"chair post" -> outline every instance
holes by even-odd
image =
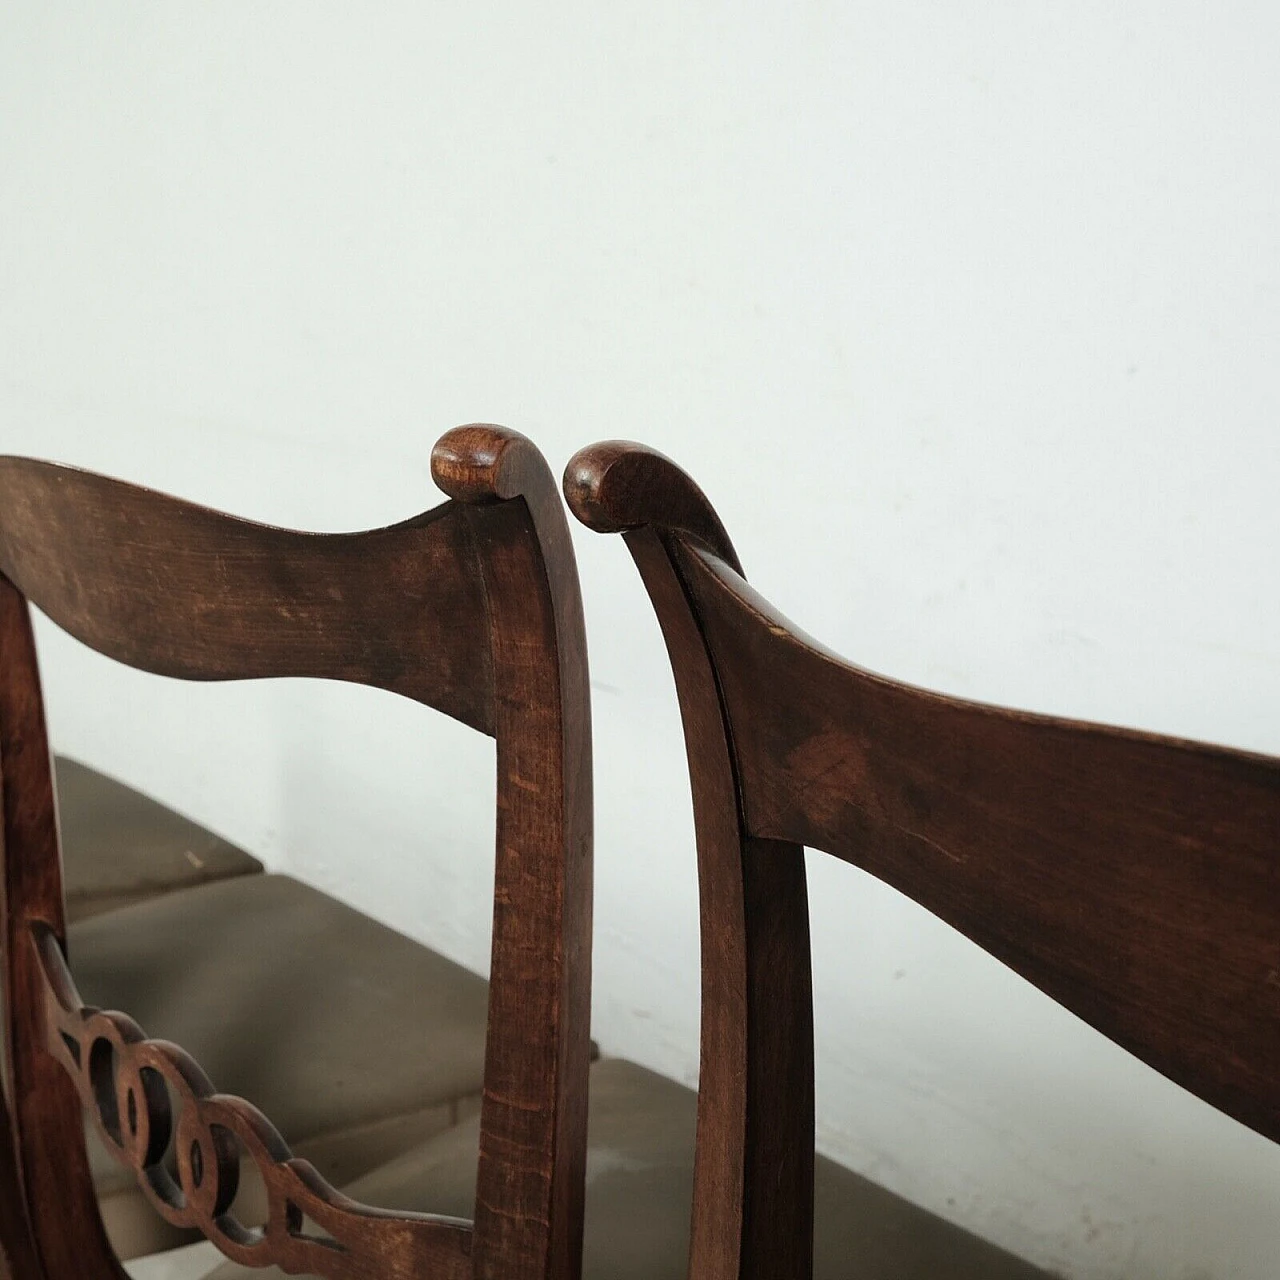
[[[46,1047],[48,1033],[42,998],[43,984],[33,925],[50,928],[65,954],[66,941],[55,797],[35,650],[26,598],[7,580],[0,577],[0,786],[3,790],[3,930],[5,1047],[9,1094],[8,1139],[0,1156],[0,1196],[6,1203],[3,1215],[4,1247],[17,1280],[78,1276],[88,1280],[126,1280],[108,1244],[98,1209],[88,1165],[80,1100],[72,1083]]]
[[[746,828],[731,725],[722,702],[713,654],[706,643],[680,567],[685,542],[707,547],[739,573],[737,555],[714,510],[696,485],[668,459],[640,446],[617,442],[586,449],[572,459],[565,475],[565,496],[578,518],[597,531],[621,531],[649,593],[670,655],[684,726],[694,808],[699,879],[702,964],[702,1022],[690,1272],[698,1280],[803,1280],[813,1272],[813,1036],[808,919],[803,850],[792,843],[752,838]]]
[[[588,1091],[592,893],[592,813],[589,687],[581,599],[568,530],[554,482],[541,456],[523,436],[497,427],[471,426],[449,432],[433,451],[433,473],[440,488],[468,506],[487,593],[492,639],[498,795],[492,961],[472,1274],[479,1280],[577,1280],[581,1273]]]

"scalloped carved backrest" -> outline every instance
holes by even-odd
[[[863,868],[913,898],[1147,1063],[1270,1139],[1280,1140],[1280,759],[968,703],[888,680],[848,664],[799,631],[750,588],[708,499],[674,463],[640,446],[616,443],[585,449],[568,465],[565,492],[578,518],[600,531],[623,531],[664,629],[684,717],[698,835],[703,937],[703,1044],[692,1275],[724,1277],[807,1274],[811,1217],[812,1075],[808,944],[802,846],[818,848]]]
[[[268,528],[96,475],[25,459],[0,459],[0,782],[2,786],[7,1099],[0,1113],[0,1244],[8,1273],[26,1280],[120,1280],[124,1275],[102,1232],[84,1149],[81,1100],[159,1212],[177,1225],[198,1227],[232,1258],[345,1280],[486,1275],[573,1280],[580,1273],[588,1040],[591,847],[589,702],[581,605],[571,545],[555,485],[538,451],[517,432],[475,425],[448,432],[432,451],[432,475],[451,500],[414,519],[367,533],[320,535]],[[348,1201],[291,1153],[269,1121],[244,1100],[221,1095],[180,1047],[151,1040],[126,1015],[84,1008],[67,969],[55,802],[28,601],[85,643],[114,659],[147,671],[199,681],[305,675],[367,684],[406,695],[497,739],[497,842],[492,968],[475,1222],[386,1213]],[[260,1168],[272,1210],[265,1228],[249,1231],[229,1216],[240,1151]],[[177,1180],[159,1160],[174,1135]]]

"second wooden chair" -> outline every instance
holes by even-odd
[[[842,1256],[833,1243],[859,1215],[825,1196],[814,1267],[813,1042],[804,846],[826,851],[875,875],[933,912],[1119,1044],[1208,1102],[1273,1140],[1280,1140],[1280,759],[968,703],[897,683],[847,664],[798,630],[749,587],[721,520],[695,483],[667,458],[639,445],[615,442],[584,449],[568,465],[564,490],[577,517],[600,532],[623,532],[662,627],[680,699],[693,795],[701,903],[703,1016],[690,1274],[696,1280],[763,1280],[767,1277],[907,1277],[1011,1274],[1017,1270],[952,1239],[922,1259],[919,1234],[888,1243],[875,1223],[859,1223]]]

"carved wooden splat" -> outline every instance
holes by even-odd
[[[240,1097],[220,1093],[192,1057],[176,1044],[151,1038],[127,1015],[84,1006],[53,931],[37,924],[31,931],[43,974],[46,1047],[69,1074],[109,1153],[133,1171],[150,1204],[174,1227],[198,1229],[231,1259],[252,1267],[278,1266],[289,1274],[323,1274],[335,1280],[371,1280],[375,1277],[432,1275],[448,1280],[470,1275],[471,1223],[441,1216],[392,1213],[353,1201],[330,1186],[309,1162],[293,1157],[284,1139],[260,1110]],[[245,1225],[231,1212],[241,1178],[241,1151],[257,1168],[267,1192],[268,1214],[264,1225]],[[165,1159],[172,1144],[176,1170]],[[324,1235],[306,1229],[313,1222]]]

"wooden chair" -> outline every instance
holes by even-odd
[[[680,699],[693,792],[701,905],[703,1021],[690,1275],[698,1280],[808,1276],[812,1267],[813,1125],[812,1015],[803,845],[823,850],[865,869],[918,901],[1139,1058],[1259,1133],[1280,1141],[1280,761],[1219,748],[967,703],[903,685],[849,665],[800,632],[748,586],[728,536],[699,487],[667,458],[641,446],[615,441],[580,451],[566,469],[565,493],[577,517],[596,531],[622,531],[661,623]]]
[[[432,473],[451,501],[401,525],[353,535],[311,535],[258,526],[98,476],[30,460],[0,460],[0,777],[3,789],[4,948],[7,1072],[0,1150],[0,1237],[8,1274],[20,1280],[123,1280],[96,1206],[82,1130],[82,1105],[166,1221],[197,1228],[236,1261],[345,1280],[379,1277],[575,1277],[579,1270],[588,1058],[591,815],[588,689],[576,569],[557,493],[540,455],[521,435],[478,425],[451,431],[434,447]],[[474,1222],[370,1209],[334,1191],[249,1102],[221,1093],[177,1044],[150,1039],[129,1016],[85,1007],[68,970],[55,803],[28,601],[89,646],[134,667],[193,680],[307,676],[359,682],[405,695],[495,738],[497,746],[497,849],[491,986]],[[231,1212],[245,1153],[265,1182],[270,1211],[264,1228],[246,1226]],[[172,1144],[177,1174],[164,1162]]]

